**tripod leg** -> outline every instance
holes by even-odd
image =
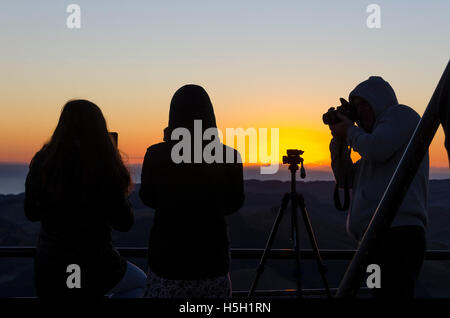
[[[301,266],[300,251],[300,239],[298,222],[297,209],[298,204],[297,199],[293,192],[291,195],[291,201],[292,215],[291,213],[292,220],[292,224],[294,243],[294,248],[296,257],[297,279],[297,289],[298,297],[302,299],[302,284],[301,286],[302,278]]]
[[[327,269],[322,260],[315,236],[305,205],[303,196],[300,194],[298,194],[297,198],[304,222],[309,238],[317,263],[319,272],[322,278],[323,282],[328,298],[332,298],[332,297],[327,280],[325,276]]]
[[[272,245],[276,234],[278,230],[283,214],[286,209],[290,196],[287,192],[283,197],[281,205],[267,242],[261,259],[256,271],[256,274],[251,286],[248,296],[249,298],[253,296],[255,290],[260,277],[264,270],[265,263],[269,254]]]

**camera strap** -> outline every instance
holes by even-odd
[[[342,187],[342,184],[336,180],[333,199],[334,197],[334,202],[336,209],[340,211],[347,211],[350,205],[350,192],[348,179],[348,175],[346,172],[345,175],[340,174],[341,182],[342,180],[342,176],[344,180],[344,202],[342,205],[339,190],[339,186],[341,185]],[[345,150],[341,147],[339,150],[339,159],[342,160],[342,164],[344,161],[342,156],[342,152],[345,152],[344,156],[349,158],[351,153],[351,148],[346,145]]]
[[[334,195],[334,202],[336,209],[340,211],[344,211],[348,210],[350,203],[350,193],[348,183],[348,179],[349,178],[345,177],[344,182],[344,203],[342,206],[341,202],[339,190],[339,187],[337,183],[335,184]]]

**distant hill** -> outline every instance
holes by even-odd
[[[8,163],[0,163],[0,194],[18,194],[24,191],[24,184],[29,169],[27,164],[22,164],[18,163],[14,164]],[[256,165],[244,165],[244,180],[256,180],[265,181],[269,180],[290,181],[290,173],[286,166],[281,165],[275,174],[261,174],[260,166]],[[302,181],[308,182],[317,180],[324,181],[333,181],[334,179],[330,165],[322,165],[305,163],[305,168],[307,172],[306,178]],[[450,170],[446,167],[430,167],[430,179],[443,179],[450,178]],[[140,179],[142,167],[142,164],[128,164],[127,166],[129,169],[132,179],[136,183],[140,183]]]
[[[227,217],[232,247],[238,248],[264,248],[269,233],[276,216],[282,195],[289,190],[289,183],[281,181],[269,181],[245,180],[246,199],[244,206],[235,214]],[[354,249],[357,243],[345,233],[346,213],[334,209],[332,197],[334,182],[326,181],[313,181],[311,182],[298,182],[297,189],[304,195],[306,204],[318,241],[319,247],[323,249]],[[39,223],[31,223],[25,218],[23,210],[23,194],[17,195],[0,195],[0,245],[34,245],[39,231]],[[450,249],[450,180],[430,180],[428,244],[428,249]],[[28,296],[33,294],[32,283],[32,261],[24,259],[11,259],[0,261],[0,296]],[[129,233],[113,232],[113,238],[115,246],[147,246],[149,233],[153,219],[154,211],[143,205],[137,194],[140,184],[136,184],[130,199],[135,211],[136,223]],[[420,292],[422,296],[432,295],[449,297],[450,275],[450,262],[425,262],[420,284]],[[279,261],[270,261],[259,287],[270,289],[295,288],[295,282],[292,277],[294,269],[293,262]],[[248,289],[258,261],[233,260],[232,265],[233,286],[235,290],[244,290]],[[305,261],[303,265],[305,287],[321,287],[314,261]],[[331,286],[337,286],[347,265],[347,261],[326,262],[329,268],[328,276]],[[291,247],[290,236],[290,226],[287,216],[282,222],[274,247],[280,248]],[[310,248],[305,231],[301,227],[301,248]],[[145,267],[145,260],[135,260],[141,267]]]

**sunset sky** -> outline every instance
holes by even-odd
[[[219,128],[280,128],[280,156],[289,148],[303,148],[305,161],[319,165],[329,165],[328,145],[331,136],[321,117],[328,107],[337,105],[339,97],[345,97],[360,82],[372,75],[382,76],[393,86],[400,102],[410,106],[422,114],[450,57],[450,1],[375,1],[381,8],[381,29],[369,29],[366,25],[368,1],[157,1],[118,1],[80,0],[62,1],[16,1],[0,2],[0,96],[0,162],[27,162],[49,137],[55,127],[63,104],[71,98],[89,99],[101,107],[111,130],[119,132],[119,145],[131,163],[140,162],[148,146],[162,140],[163,130],[167,124],[170,99],[175,91],[184,84],[193,83],[203,86],[209,94],[213,103]],[[447,168],[448,164],[443,145],[443,135],[441,127],[430,149],[431,166]],[[67,29],[66,24],[66,8],[71,2],[81,6],[81,29]]]

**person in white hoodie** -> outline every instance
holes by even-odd
[[[357,241],[361,239],[419,121],[420,117],[412,108],[398,103],[395,93],[390,84],[380,77],[374,76],[359,84],[349,95],[350,104],[356,108],[358,128],[350,119],[339,113],[340,122],[330,126],[333,138],[330,144],[333,171],[339,185],[345,184],[341,178],[346,177],[348,185],[352,190],[352,199],[347,219],[347,230]],[[381,270],[381,288],[374,290],[374,297],[414,297],[415,284],[421,268],[426,248],[425,230],[427,225],[427,204],[429,169],[429,157],[427,152],[388,232],[384,234],[380,242],[370,253],[370,263],[379,265]],[[360,154],[361,159],[353,163],[347,151],[345,156],[338,154],[339,149],[345,149],[345,144],[350,145],[352,149]]]

